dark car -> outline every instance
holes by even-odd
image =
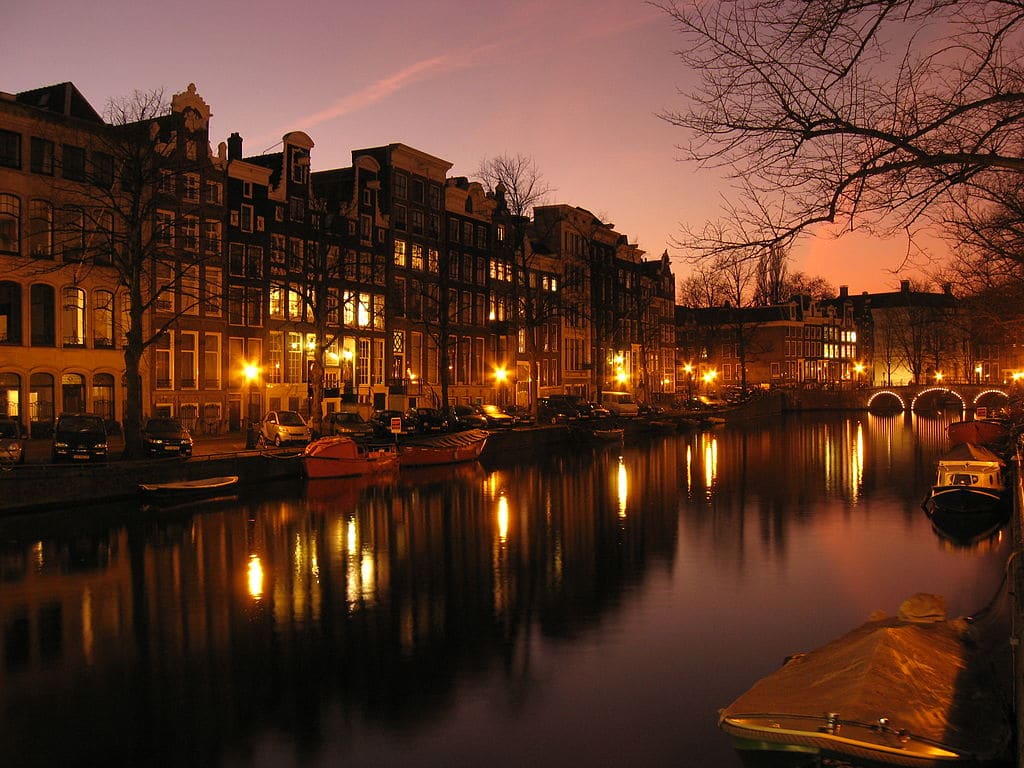
[[[557,394],[553,395],[549,395],[547,400],[561,402],[566,404],[575,410],[579,419],[585,419],[606,418],[611,416],[611,412],[606,408],[600,404],[585,400],[582,396],[573,394]]]
[[[410,413],[397,410],[391,409],[377,412],[373,419],[379,426],[378,428],[385,434],[389,435],[398,434],[412,434],[416,432],[417,426],[417,421],[414,415]],[[393,425],[398,425],[398,430],[393,429]]]
[[[327,414],[323,420],[323,430],[325,435],[329,436],[338,435],[348,437],[354,440],[368,440],[382,435],[380,425],[372,423],[363,418],[360,413],[348,411],[340,411]]]
[[[533,425],[536,420],[530,408],[518,405],[506,405],[501,408],[507,414],[512,417],[516,426],[524,426]]]
[[[108,446],[106,426],[103,417],[91,414],[62,414],[58,419],[54,430],[51,453],[53,462],[64,460],[78,461],[106,461],[108,454]]]
[[[482,429],[487,428],[487,419],[473,407],[469,405],[454,405],[450,407],[450,411],[448,419],[450,427],[455,430]]]
[[[448,428],[448,420],[444,415],[440,409],[425,407],[417,407],[414,412],[417,422],[417,431],[423,433],[446,432]]]
[[[170,456],[191,457],[193,450],[193,440],[189,430],[176,419],[165,417],[154,417],[147,420],[142,430],[143,447],[150,456]]]
[[[515,426],[515,420],[496,405],[490,404],[485,404],[478,407],[478,412],[482,414],[486,419],[488,428],[510,428]]]
[[[9,417],[0,417],[0,464],[4,465],[24,463],[26,458],[25,443],[27,435],[20,422],[16,419]]]
[[[540,423],[551,424],[565,423],[578,421],[580,417],[579,413],[573,406],[563,399],[546,397],[538,399],[537,418]]]

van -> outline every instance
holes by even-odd
[[[638,415],[639,407],[633,398],[632,394],[627,392],[602,392],[600,398],[600,403],[614,416],[626,416],[630,417]]]

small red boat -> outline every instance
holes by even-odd
[[[973,420],[951,422],[947,427],[947,433],[951,445],[970,444],[991,446],[1000,444],[1008,438],[1009,432],[1007,425],[1002,421],[994,419],[975,419]]]
[[[335,436],[322,438],[308,444],[302,455],[303,465],[307,478],[349,477],[382,473],[395,470],[398,466],[398,457],[392,445],[362,445],[347,437]]]
[[[475,429],[467,431],[404,439],[398,443],[398,462],[403,467],[451,464],[477,460],[484,448],[489,434],[486,430]]]

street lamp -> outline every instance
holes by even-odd
[[[692,390],[693,374],[694,368],[692,364],[686,363],[683,367],[684,372],[686,373],[687,383],[687,396],[688,400],[692,398]]]
[[[351,369],[353,357],[353,351],[346,347],[341,350],[341,357],[345,364],[342,369],[343,387],[345,392],[349,392],[353,391],[354,380],[354,374]],[[345,376],[347,372],[350,376]]]
[[[944,377],[944,374],[940,371],[936,371],[934,375],[935,380],[937,384],[941,384],[942,381]]]
[[[976,375],[976,383],[980,383],[983,369],[981,363],[975,366],[974,371]]]
[[[494,376],[498,405],[504,405],[503,386],[508,378],[508,372],[505,367],[500,365],[495,367],[493,374]]]
[[[717,371],[713,369],[706,371],[702,377],[707,391],[710,392],[711,386],[717,376]]]

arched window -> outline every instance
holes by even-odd
[[[93,309],[92,325],[93,329],[93,345],[97,348],[114,348],[114,294],[106,290],[95,290],[92,295]]]
[[[21,328],[21,286],[14,282],[2,281],[0,285],[0,344],[20,344],[22,339]]]
[[[0,373],[0,415],[18,418],[21,416],[21,379],[19,375],[14,373]]]
[[[63,342],[64,346],[79,346],[84,344],[85,338],[85,291],[79,287],[70,286],[64,288],[62,292],[62,322]]]
[[[29,251],[29,255],[35,258],[53,258],[53,207],[47,200],[34,199],[29,202],[29,217],[27,235]]]
[[[31,285],[30,291],[31,313],[30,322],[31,346],[55,346],[56,341],[55,324],[55,289],[51,286],[44,284]]]
[[[20,230],[21,202],[19,197],[8,193],[0,193],[0,252],[20,253]]]
[[[98,373],[93,377],[92,392],[92,411],[110,422],[115,418],[114,387],[114,376],[106,373]]]

